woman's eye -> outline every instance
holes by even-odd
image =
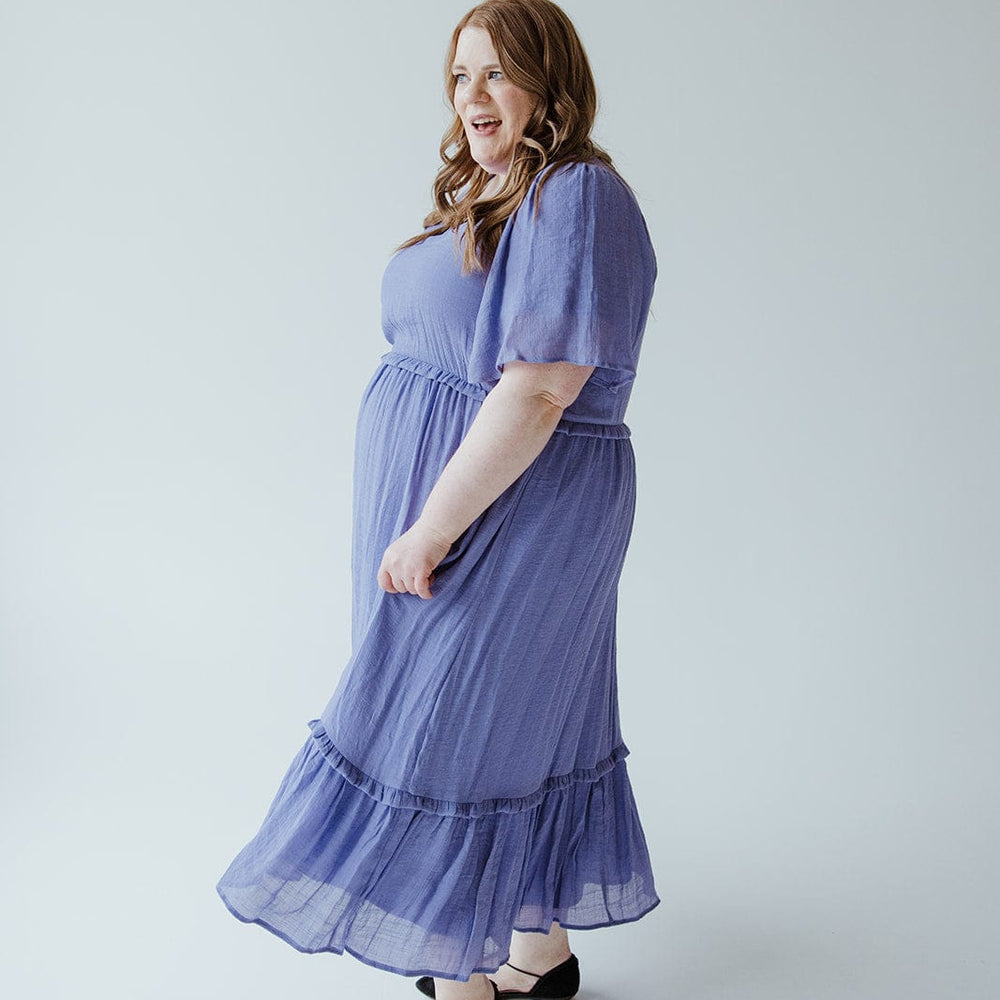
[[[457,83],[465,82],[468,79],[467,74],[463,73],[454,73],[453,76]],[[502,71],[496,70],[488,72],[487,76],[491,79],[501,79],[503,76]]]

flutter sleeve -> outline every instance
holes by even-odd
[[[656,274],[656,262],[645,221],[630,189],[614,171],[600,163],[574,163],[553,167],[539,194],[536,176],[518,210],[508,219],[486,281],[469,358],[469,381],[490,385],[498,380],[506,361],[550,362],[563,361],[596,367],[591,379],[612,391],[633,381]]]

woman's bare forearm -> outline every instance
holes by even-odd
[[[465,437],[440,474],[417,520],[385,549],[377,574],[379,586],[390,593],[411,593],[430,600],[433,572],[465,529],[516,480],[541,453],[564,412],[575,399],[594,368],[567,362],[537,363],[514,361],[504,364],[501,379],[487,395]]]
[[[564,408],[542,393],[527,394],[515,386],[506,386],[502,379],[487,396],[461,444],[443,470],[429,496],[415,526],[423,528],[450,544],[494,501],[521,475],[541,452],[562,416]]]

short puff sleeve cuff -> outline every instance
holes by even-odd
[[[511,360],[545,363],[563,361],[596,367],[591,380],[613,391],[633,381],[656,276],[656,260],[645,221],[631,190],[614,171],[600,162],[556,164],[534,178],[520,206],[506,223],[485,284],[469,358],[468,381],[489,385],[499,380],[503,364]],[[539,194],[537,187],[540,176],[551,171]]]

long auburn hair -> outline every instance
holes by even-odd
[[[452,69],[460,33],[468,25],[488,31],[504,74],[517,86],[540,99],[517,143],[503,185],[494,197],[476,202],[491,177],[472,157],[462,120],[457,113],[442,139],[439,152],[443,162],[433,184],[434,209],[424,218],[425,231],[397,246],[397,251],[454,229],[457,252],[460,245],[459,225],[466,223],[466,234],[474,232],[474,240],[462,239],[462,274],[486,270],[491,264],[506,220],[521,204],[533,179],[544,167],[571,162],[600,161],[614,169],[611,156],[590,138],[597,110],[596,87],[588,58],[571,20],[552,0],[484,0],[466,13],[454,29],[445,62],[445,95],[453,108],[456,82]],[[538,181],[538,194],[552,173],[552,169]]]

